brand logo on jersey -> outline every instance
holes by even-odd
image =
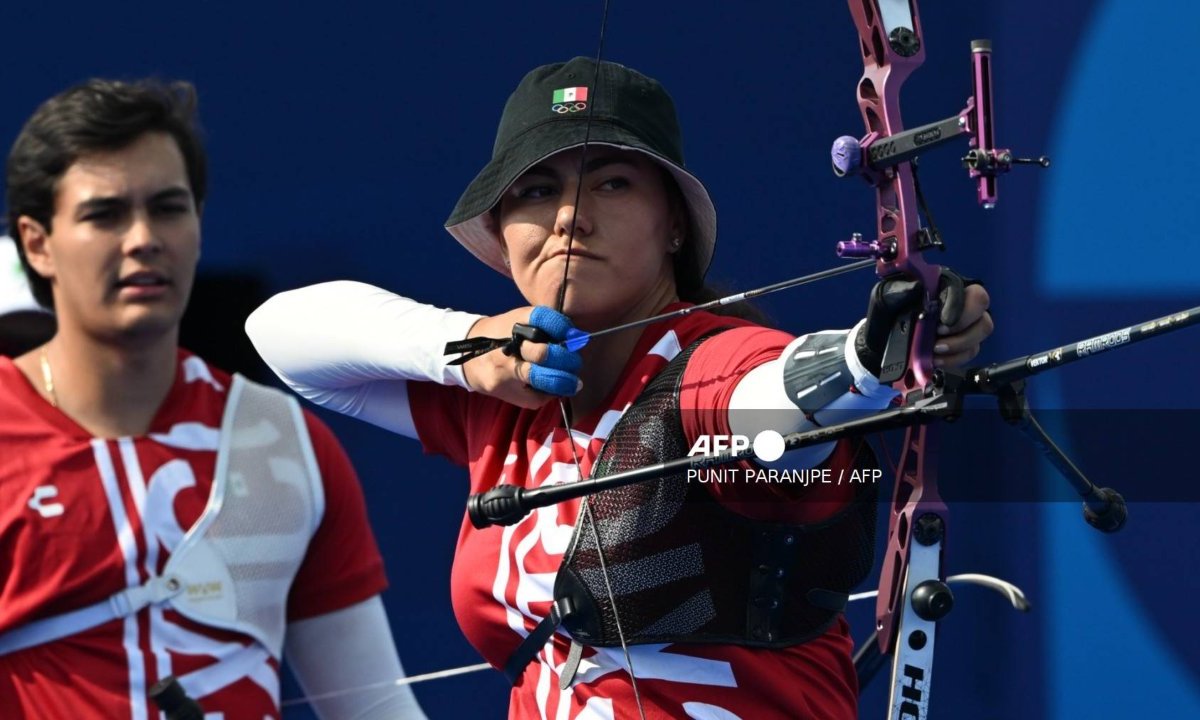
[[[27,504],[32,509],[39,513],[43,518],[47,518],[61,516],[65,511],[65,506],[58,502],[46,503],[45,500],[56,497],[58,493],[57,487],[53,485],[44,485],[35,488],[33,495]]]
[[[219,581],[211,581],[200,583],[190,583],[186,585],[186,591],[189,599],[199,601],[220,599],[223,595],[223,584]]]

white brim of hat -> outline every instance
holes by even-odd
[[[704,275],[711,261],[715,246],[716,232],[716,211],[708,192],[700,181],[693,175],[666,159],[642,148],[603,142],[589,142],[588,146],[604,146],[642,153],[667,168],[673,175],[683,195],[688,209],[690,235],[685,242],[693,243],[700,268],[700,276]],[[474,217],[446,228],[451,235],[476,257],[493,269],[508,277],[512,277],[510,268],[505,265],[498,228],[494,224],[491,212],[486,211]],[[537,159],[515,175],[514,181],[535,165],[556,154],[584,146],[580,143],[559,149],[553,153]],[[497,196],[496,202],[508,188],[504,188]]]

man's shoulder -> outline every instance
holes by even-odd
[[[17,430],[40,424],[36,419],[37,415],[35,410],[36,404],[40,400],[20,369],[7,356],[0,356],[0,435],[10,439]]]
[[[12,358],[0,354],[0,402],[11,402],[15,395],[15,391],[23,384],[27,384],[23,374]]]
[[[222,395],[226,395],[232,383],[232,376],[224,370],[212,364],[200,356],[184,348],[180,347],[177,352],[177,362],[179,378],[189,387],[207,388]]]
[[[221,396],[223,402],[227,399],[229,391],[233,384],[233,376],[226,371],[212,364],[200,356],[180,347],[179,356],[182,377],[185,383],[195,384],[198,391],[205,393],[215,393]],[[332,431],[324,421],[309,409],[301,407],[301,411],[306,427],[314,445],[332,444],[341,447]],[[244,382],[252,383],[258,388],[274,393],[279,397],[298,402],[294,396],[285,390],[269,385],[263,384],[242,376]]]

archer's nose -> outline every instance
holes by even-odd
[[[565,198],[558,211],[555,224],[555,233],[561,237],[583,237],[589,235],[592,230],[592,218],[585,199],[581,197],[577,205],[573,195]]]

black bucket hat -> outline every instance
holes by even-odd
[[[506,103],[497,132],[492,159],[471,182],[446,221],[446,229],[475,256],[500,273],[512,277],[505,265],[490,212],[511,184],[528,169],[554,154],[584,145],[589,112],[593,112],[588,143],[642,152],[670,171],[681,190],[689,213],[689,236],[700,277],[704,275],[712,258],[716,235],[716,210],[703,184],[685,169],[680,131],[673,101],[659,82],[616,63],[603,61],[594,87],[596,62],[581,56],[568,62],[542,66],[528,73]]]

